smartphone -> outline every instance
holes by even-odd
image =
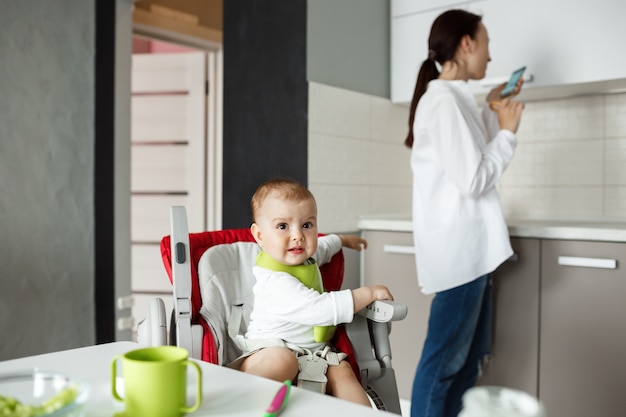
[[[513,72],[510,78],[504,88],[500,93],[500,98],[505,98],[513,93],[517,85],[520,78],[522,77],[526,68],[525,66]]]

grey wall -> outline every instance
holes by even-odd
[[[390,40],[390,5],[389,0],[308,0],[307,5],[307,76],[308,80],[386,98],[390,98],[390,54],[389,50]]]
[[[4,0],[0,3],[0,89],[2,96],[0,103],[0,235],[2,239],[0,255],[0,359],[39,353],[47,350],[89,344],[94,342],[94,133],[94,3],[82,0],[20,1]],[[72,325],[80,320],[80,326]]]

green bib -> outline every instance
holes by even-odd
[[[256,258],[256,265],[270,270],[287,273],[295,277],[307,287],[315,290],[320,293],[324,292],[323,284],[320,271],[317,264],[313,258],[309,258],[305,264],[292,266],[282,264],[273,259],[262,250]],[[336,326],[314,326],[314,341],[320,343],[327,342],[333,337]]]

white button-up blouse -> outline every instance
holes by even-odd
[[[462,80],[432,80],[418,105],[414,125],[414,141],[411,157],[413,176],[413,222],[418,281],[425,294],[447,290],[469,282],[494,270],[512,254],[508,232],[500,204],[496,184],[512,159],[517,141],[512,131],[499,129],[497,115],[486,106],[481,113],[466,82]]]

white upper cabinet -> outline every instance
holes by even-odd
[[[410,102],[419,66],[427,55],[427,39],[431,24],[435,17],[450,7],[464,8],[482,15],[490,36],[490,50],[491,60],[485,79],[472,85],[477,95],[485,94],[492,86],[505,81],[512,71],[522,66],[527,66],[526,77],[533,77],[525,83],[522,99],[533,99],[559,97],[577,94],[612,91],[626,88],[626,57],[622,45],[626,40],[626,27],[622,20],[626,13],[626,2],[622,0],[603,0],[574,2],[566,0],[541,1],[486,0],[452,6],[441,0],[425,0],[421,1],[391,0],[391,93],[393,102]],[[416,3],[424,4],[424,8],[415,7]],[[395,11],[408,13],[394,15]],[[444,3],[441,7],[434,9],[439,3]]]

